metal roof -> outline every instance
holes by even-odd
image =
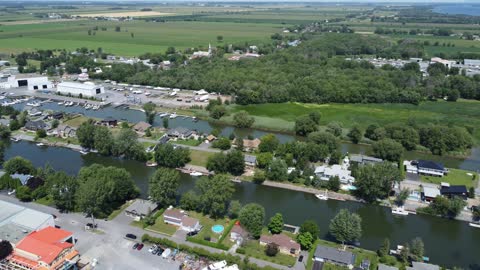
[[[347,265],[353,265],[355,262],[355,257],[353,253],[348,251],[339,250],[334,248],[318,245],[315,251],[314,255],[316,258],[323,259],[340,263]]]

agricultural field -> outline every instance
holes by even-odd
[[[286,124],[293,129],[294,122],[297,117],[315,111],[320,112],[322,116],[321,121],[321,125],[326,125],[332,121],[336,121],[342,123],[344,127],[350,127],[357,123],[365,129],[368,125],[375,123],[382,125],[398,122],[406,122],[409,118],[413,118],[419,123],[438,123],[471,126],[477,127],[480,123],[480,102],[476,101],[470,101],[460,100],[456,102],[447,102],[443,101],[431,102],[424,102],[417,106],[409,104],[313,104],[291,103],[250,105],[244,106],[232,105],[229,111],[233,113],[242,110],[249,112],[256,120],[256,124],[261,123],[269,123],[270,127],[276,126],[278,130],[284,130]],[[480,141],[480,132],[477,128],[474,135],[477,141]]]

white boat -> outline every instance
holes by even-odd
[[[61,105],[65,104],[63,103],[65,102],[59,102],[56,104]]]
[[[328,200],[328,194],[326,189],[324,194],[320,194],[320,193],[315,195],[315,197],[316,197],[321,200],[326,200],[324,201]]]
[[[392,209],[392,214],[397,215],[407,216],[409,213],[402,207],[395,207],[393,208]]]
[[[150,162],[150,161],[146,163],[146,166],[149,167],[155,167],[159,165],[155,162]]]
[[[202,176],[203,174],[201,172],[193,171],[190,173],[190,176],[199,177],[197,176]]]
[[[175,113],[171,114],[169,118],[172,119],[174,119],[178,116],[176,115],[178,114]]]
[[[4,95],[0,96],[0,100],[2,100],[6,98],[6,96],[2,96]]]
[[[89,153],[89,150],[85,149],[83,149],[79,151],[82,155],[85,155]]]
[[[469,226],[477,228],[480,228],[480,223],[469,223]]]
[[[31,110],[32,111],[28,111],[28,115],[31,116],[38,116],[42,115],[42,112],[41,111],[37,111]]]
[[[161,118],[169,116],[169,113],[163,113],[158,116],[161,117]]]
[[[45,144],[41,142],[36,144],[36,145],[40,147],[46,146],[46,144]]]
[[[25,105],[29,106],[34,107],[38,107],[41,105],[37,102],[30,102]]]
[[[12,140],[10,141],[17,142],[21,140],[15,137],[11,137],[10,139]]]

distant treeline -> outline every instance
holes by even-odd
[[[431,6],[413,6],[415,7],[404,9],[406,8],[398,8],[398,15],[394,16],[382,16],[372,17],[371,20],[373,22],[381,22],[422,23],[431,23],[454,24],[480,24],[480,16],[472,16],[457,14],[445,14],[437,13],[432,11],[433,7]],[[396,8],[390,8],[384,7],[380,9],[385,9],[393,12]]]

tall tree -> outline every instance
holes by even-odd
[[[382,244],[377,252],[378,256],[380,257],[384,257],[388,255],[390,250],[390,240],[387,238],[385,238]]]
[[[354,144],[358,144],[361,140],[363,136],[363,133],[361,129],[358,125],[353,126],[347,135]]]
[[[172,168],[177,168],[185,166],[190,160],[190,152],[188,148],[180,147],[175,148],[170,144],[159,145],[156,149],[155,154],[155,159],[159,166],[162,166]]]
[[[94,137],[95,127],[94,122],[91,118],[89,120],[81,124],[78,128],[76,132],[76,135],[78,139],[81,146],[85,148],[92,149],[94,148]]]
[[[260,204],[251,203],[244,206],[241,210],[239,216],[239,220],[242,226],[255,238],[259,238],[261,234],[265,219],[265,209]]]
[[[58,209],[62,211],[73,211],[75,207],[75,194],[78,187],[78,182],[76,178],[72,176],[68,175],[64,172],[55,172],[47,175],[46,180],[47,191],[49,195],[53,198],[53,202]]]
[[[279,141],[274,134],[267,134],[260,139],[261,143],[260,143],[258,148],[260,152],[269,152],[274,153],[277,148],[279,144]]]
[[[178,193],[179,184],[180,178],[179,172],[173,169],[161,168],[156,170],[154,174],[150,177],[149,182],[149,194],[153,200],[162,207],[166,207],[170,205],[174,205],[176,202],[176,197]]]
[[[383,162],[372,165],[364,166],[359,167],[356,173],[356,180],[355,185],[357,188],[357,195],[369,202],[374,202],[377,198],[382,199],[386,198],[393,187],[394,182],[400,182],[402,179],[399,169],[395,166],[394,166],[389,162]]]
[[[303,224],[301,226],[299,231],[300,233],[309,232],[313,237],[315,241],[319,236],[320,231],[317,223],[313,220],[305,220]]]
[[[421,238],[417,237],[411,241],[410,250],[412,258],[416,261],[422,262],[423,261],[424,251],[424,244]]]
[[[226,214],[230,201],[232,198],[234,190],[234,186],[228,175],[216,175],[213,177],[203,177],[198,180],[196,184],[196,188],[199,192],[200,203],[203,213],[211,215],[213,217],[220,217]]]
[[[236,113],[233,116],[234,125],[239,128],[249,128],[252,126],[255,121],[256,120],[245,111],[240,111]]]
[[[145,112],[146,118],[146,122],[153,124],[155,117],[156,112],[155,109],[156,106],[155,103],[150,102],[143,104],[143,109]]]
[[[100,127],[95,127],[94,134],[94,148],[102,155],[109,155],[112,153],[112,149],[114,144],[114,139],[112,134],[108,128],[103,126],[98,126]]]
[[[280,213],[276,213],[275,215],[271,217],[269,222],[268,227],[269,231],[273,234],[278,234],[282,232],[283,230],[284,223],[282,214]]]
[[[398,162],[402,156],[404,150],[403,146],[399,143],[391,139],[383,139],[372,144],[372,148],[373,150],[374,156],[382,159],[394,162]]]
[[[341,242],[344,244],[350,242],[356,241],[360,238],[362,233],[361,222],[361,218],[358,214],[349,212],[349,210],[345,209],[341,209],[337,215],[331,220],[329,228],[331,234],[335,237],[337,241]]]
[[[22,174],[33,174],[35,170],[35,169],[30,161],[19,156],[17,156],[10,159],[3,164],[3,168],[7,174],[13,174],[17,173]]]

